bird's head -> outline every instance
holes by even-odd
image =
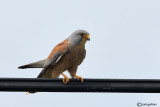
[[[77,45],[81,45],[82,43],[82,45],[86,43],[86,41],[89,41],[90,40],[89,33],[87,31],[83,30],[77,30],[71,34],[68,38],[69,41]]]

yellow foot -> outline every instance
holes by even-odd
[[[74,77],[78,80],[80,79],[83,84],[83,78],[79,76]]]
[[[69,82],[69,78],[64,74],[62,72],[63,77],[64,75],[63,82],[65,84],[67,84]]]

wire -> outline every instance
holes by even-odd
[[[79,81],[74,79],[70,79],[70,81],[67,85],[63,84],[62,79],[52,79],[34,78],[0,78],[0,91],[15,92],[24,92],[28,91],[33,92],[108,92],[127,93],[160,93],[160,80],[156,79],[84,79],[84,82],[82,83]]]

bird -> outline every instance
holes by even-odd
[[[90,41],[90,34],[85,30],[80,29],[75,31],[74,31],[69,37],[54,47],[53,49],[47,58],[36,62],[31,63],[21,66],[17,67],[20,69],[33,68],[43,68],[37,77],[38,78],[59,78],[60,75],[64,76],[63,81],[64,84],[68,84],[69,83],[69,79],[64,73],[64,71],[68,71],[72,78],[79,80],[83,83],[83,79],[81,76],[77,76],[76,74],[77,72],[78,66],[82,63],[86,56],[86,52],[85,45],[87,41]]]

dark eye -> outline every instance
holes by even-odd
[[[81,37],[85,36],[83,35],[85,34],[81,34]]]

